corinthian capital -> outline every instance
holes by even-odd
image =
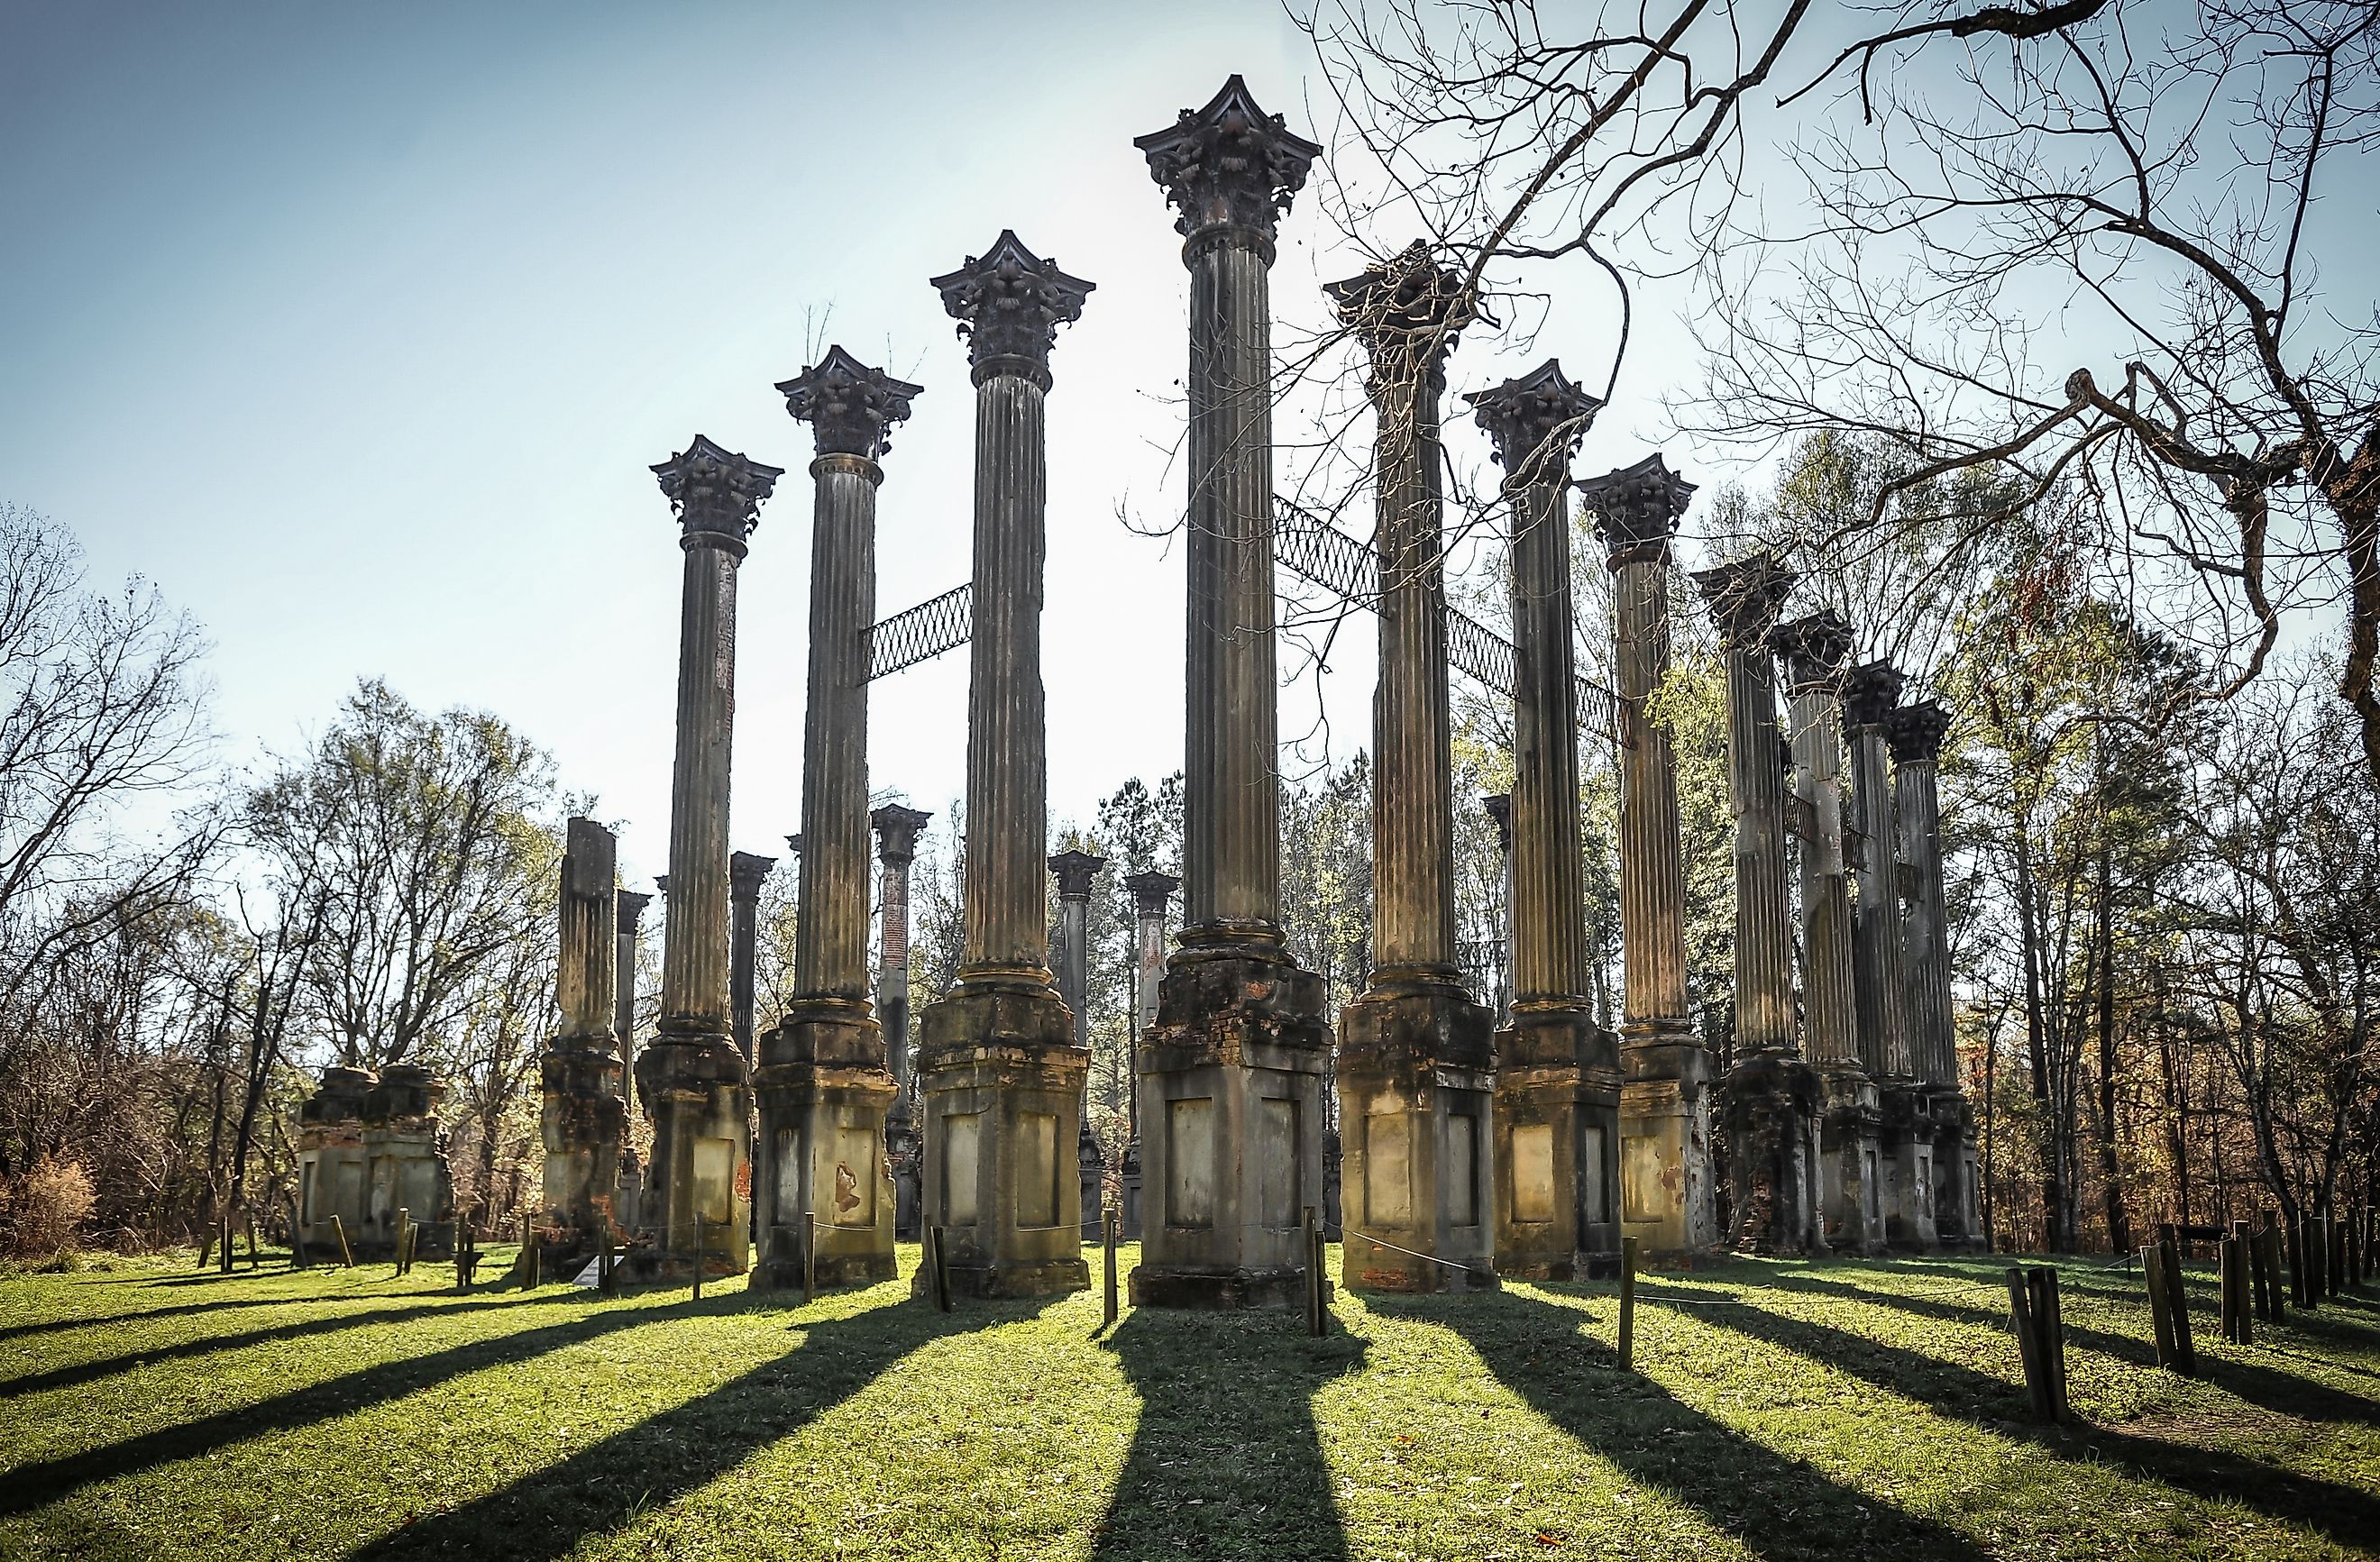
[[[783,470],[725,450],[698,434],[684,452],[650,468],[683,525],[682,546],[725,547],[740,557],[747,551],[746,539],[757,525],[758,506],[769,497]]]
[[[875,461],[889,445],[889,429],[910,415],[912,398],[923,394],[923,387],[892,378],[880,369],[866,366],[839,345],[832,345],[820,362],[774,387],[784,395],[790,416],[812,425],[819,454],[851,454]]]
[[[1210,230],[1239,230],[1248,235],[1269,260],[1280,214],[1287,212],[1322,148],[1287,130],[1281,115],[1266,114],[1254,101],[1241,77],[1235,73],[1203,110],[1182,110],[1172,127],[1135,139],[1134,145],[1146,155],[1153,179],[1165,189],[1167,201],[1178,209],[1177,231],[1193,239]]]
[[[1604,403],[1568,381],[1555,357],[1537,369],[1489,390],[1469,394],[1463,398],[1475,409],[1475,422],[1489,435],[1496,461],[1506,469],[1508,485],[1521,486],[1567,481],[1569,459]]]
[[[1426,372],[1434,383],[1441,377],[1445,356],[1453,348],[1456,334],[1476,317],[1473,303],[1459,273],[1439,266],[1426,245],[1416,242],[1397,255],[1352,278],[1325,285],[1335,303],[1340,320],[1364,342],[1373,360],[1376,381],[1401,385]]]
[[[1695,487],[1667,468],[1662,454],[1657,453],[1635,464],[1578,485],[1585,508],[1595,515],[1598,532],[1606,543],[1608,566],[1616,569],[1624,563],[1666,558],[1672,535]]]
[[[1764,550],[1734,562],[1694,573],[1692,578],[1700,589],[1725,640],[1731,648],[1757,648],[1766,646],[1784,599],[1799,577]]]
[[[1824,611],[1779,625],[1770,636],[1771,648],[1787,662],[1789,690],[1799,693],[1817,689],[1834,690],[1839,686],[1842,664],[1851,648],[1852,634],[1848,622],[1832,609]]]
[[[1003,230],[992,247],[953,272],[930,279],[941,295],[947,312],[960,322],[959,333],[968,340],[975,381],[978,385],[996,373],[1020,374],[1049,389],[1049,357],[1058,326],[1077,320],[1093,284],[1063,273],[1053,260],[1038,258],[1019,241],[1012,230]]]
[[[1885,718],[1886,733],[1894,761],[1902,765],[1936,762],[1950,722],[1950,713],[1937,701],[1926,700],[1893,708]]]
[[[1881,726],[1898,701],[1906,678],[1887,660],[1880,660],[1853,667],[1844,677],[1843,698],[1846,725],[1854,728]]]

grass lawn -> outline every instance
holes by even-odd
[[[933,1312],[896,1283],[792,1306],[731,1284],[603,1299],[564,1287],[454,1295],[448,1266],[197,1275],[155,1265],[0,1281],[0,1558],[403,1558],[1150,1557],[2160,1557],[2368,1556],[2380,1543],[2380,1306],[2345,1300],[2232,1348],[2212,1338],[2212,1277],[2192,1273],[2203,1378],[2186,1382],[2155,1368],[2138,1275],[2082,1261],[2065,1267],[2073,1428],[2030,1426],[1999,1261],[1744,1262],[1641,1280],[1634,1373],[1616,1369],[1614,1287],[1510,1284],[1495,1295],[1340,1301],[1327,1339],[1304,1338],[1295,1317],[1130,1313],[1103,1331],[1098,1295]]]

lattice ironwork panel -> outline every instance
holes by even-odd
[[[969,582],[872,624],[867,631],[870,680],[904,670],[969,642],[972,631],[972,586]]]

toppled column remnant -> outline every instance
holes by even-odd
[[[400,1209],[421,1228],[415,1251],[420,1258],[451,1255],[455,1216],[444,1133],[435,1116],[447,1087],[419,1065],[392,1064],[378,1073],[350,1065],[325,1068],[320,1090],[301,1107],[298,1141],[299,1220],[307,1241],[335,1250],[341,1230],[357,1255],[394,1253],[398,1237]]]
[[[1058,327],[1078,319],[1091,285],[1028,250],[1006,230],[985,254],[933,282],[969,345],[977,402],[971,656],[967,733],[966,847],[964,856],[965,948],[956,988],[923,1011],[917,1064],[924,1119],[926,1220],[942,1226],[952,1289],[970,1296],[1030,1296],[1087,1288],[1088,1271],[1080,1253],[1078,1139],[1087,1060],[1048,970],[1045,708],[1039,639],[1046,541],[1045,398],[1051,385],[1049,363]]]
[[[644,1166],[626,1126],[635,1117],[634,1079],[637,995],[640,919],[652,896],[622,889],[616,891],[615,1034],[621,1055],[621,1089],[625,1119],[619,1157],[620,1169],[614,1199],[613,1219],[622,1231],[632,1232],[641,1228],[640,1200],[644,1184]]]
[[[1685,989],[1682,873],[1672,746],[1667,727],[1646,712],[1670,665],[1668,599],[1672,536],[1694,487],[1668,470],[1659,454],[1580,487],[1606,544],[1616,599],[1615,681],[1621,717],[1620,885],[1624,964],[1624,1014],[1621,1039],[1623,1227],[1654,1253],[1706,1250],[1718,1241],[1711,1148],[1710,1053],[1691,1028]]]
[[[880,934],[876,991],[877,1012],[889,1057],[895,1095],[886,1117],[886,1154],[894,1190],[896,1238],[914,1241],[918,1237],[922,1168],[911,1050],[909,953],[911,941],[910,874],[919,832],[930,819],[931,814],[895,804],[873,809],[868,818],[877,834],[880,878]]]
[[[1562,1280],[1582,1274],[1594,1255],[1617,1254],[1621,1080],[1616,1038],[1594,1020],[1590,1003],[1579,786],[1570,529],[1566,503],[1571,457],[1602,404],[1567,380],[1555,359],[1527,375],[1468,397],[1503,469],[1510,519],[1514,658],[1514,787],[1507,805],[1511,1017],[1497,1039],[1499,1068],[1496,1084],[1497,1267],[1504,1275]]]
[[[1131,1297],[1139,1306],[1302,1305],[1306,1265],[1300,1218],[1321,1199],[1320,1141],[1328,1040],[1322,978],[1291,961],[1281,930],[1269,277],[1277,227],[1320,149],[1258,107],[1237,75],[1204,107],[1135,142],[1173,208],[1190,275],[1184,928],[1135,1056],[1142,1144],[1149,1197]]]
[[[1087,936],[1089,903],[1095,878],[1107,861],[1091,854],[1072,850],[1049,856],[1048,866],[1058,881],[1059,900],[1057,978],[1060,994],[1072,1014],[1075,1043],[1089,1055]],[[1095,1241],[1101,1230],[1104,1203],[1105,1153],[1086,1109],[1082,1114],[1076,1143],[1082,1224],[1087,1237]]]
[[[1807,1055],[1822,1084],[1820,1194],[1826,1240],[1834,1251],[1876,1253],[1884,1242],[1879,1140],[1881,1113],[1876,1087],[1861,1060],[1853,974],[1853,937],[1841,791],[1840,693],[1843,663],[1852,643],[1849,624],[1837,613],[1823,611],[1779,626],[1773,643],[1786,663],[1795,769],[1791,824],[1800,839],[1803,1013]]]
[[[1134,1041],[1135,1058],[1142,1037],[1158,1017],[1160,987],[1166,966],[1166,922],[1168,901],[1182,883],[1178,878],[1154,870],[1128,876],[1123,882],[1135,898],[1136,923],[1136,975]],[[1142,1234],[1144,1177],[1141,1149],[1137,1080],[1128,1101],[1127,1136],[1120,1165],[1121,1235],[1124,1240],[1139,1240]]]
[[[1933,1144],[1923,1095],[1912,1068],[1905,1009],[1907,996],[1900,914],[1901,887],[1885,724],[1903,685],[1903,675],[1881,660],[1853,667],[1844,680],[1843,708],[1851,751],[1853,816],[1858,832],[1853,975],[1863,1062],[1879,1088],[1882,1205],[1888,1243],[1928,1250],[1937,1243],[1933,1217]]]
[[[1370,968],[1363,992],[1342,1008],[1335,1063],[1344,1159],[1342,1278],[1349,1287],[1417,1292],[1475,1288],[1494,1283],[1494,1013],[1466,991],[1456,959],[1452,885],[1452,797],[1442,561],[1444,547],[1439,410],[1445,357],[1471,313],[1458,273],[1440,268],[1418,244],[1384,264],[1330,287],[1342,318],[1369,351],[1376,436],[1378,668],[1374,704],[1373,908]]]
[[[615,1204],[625,1121],[622,1063],[614,1027],[617,1008],[616,846],[611,831],[589,818],[573,817],[567,822],[558,910],[557,999],[561,1023],[540,1059],[544,1225],[549,1244],[560,1258],[581,1256],[623,1233]]]
[[[1952,1005],[1949,932],[1944,892],[1937,760],[1950,715],[1938,702],[1928,700],[1897,708],[1887,715],[1886,728],[1894,763],[1894,809],[1905,879],[1906,915],[1902,918],[1907,1020],[1914,1072],[1924,1098],[1923,1123],[1932,1145],[1933,1203],[1937,1239],[1947,1248],[1976,1246],[1982,1236],[1976,1205],[1974,1123],[1957,1055]]]
[[[698,435],[684,453],[652,468],[681,523],[685,563],[662,1000],[656,1037],[637,1062],[638,1092],[654,1132],[642,1220],[649,1244],[636,1262],[659,1276],[741,1273],[749,1264],[750,1079],[732,1031],[729,998],[729,812],[735,684],[736,578],[759,510],[783,471],[731,453]]]
[[[921,387],[898,381],[832,345],[819,364],[778,386],[793,417],[811,424],[816,442],[808,660],[793,999],[763,1041],[759,1078],[763,1170],[758,1193],[764,1251],[753,1282],[761,1288],[863,1284],[893,1277],[895,1211],[884,1124],[896,1090],[869,993],[870,829],[868,770],[868,627],[876,614],[876,498],[892,426],[906,418]]]
[[[1735,933],[1734,1055],[1720,1090],[1730,1151],[1730,1245],[1743,1252],[1791,1254],[1825,1247],[1815,1194],[1819,1081],[1798,1047],[1787,854],[1786,779],[1791,756],[1779,728],[1772,637],[1780,606],[1797,578],[1765,551],[1694,575],[1722,635],[1728,676],[1730,806],[1734,824]]]

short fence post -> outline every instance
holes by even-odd
[[[1639,1238],[1623,1235],[1621,1246],[1621,1265],[1618,1333],[1618,1362],[1622,1371],[1633,1370],[1633,1351],[1635,1298],[1635,1282],[1639,1251]]]
[[[2155,1338],[2155,1354],[2156,1365],[2167,1370],[2178,1370],[2178,1358],[2168,1283],[2163,1262],[2163,1243],[2151,1243],[2139,1249]]]
[[[411,1223],[409,1208],[400,1207],[397,1213],[397,1228],[393,1251],[395,1272],[401,1277],[407,1272],[407,1242],[410,1234]]]
[[[946,1314],[953,1310],[949,1277],[945,1243],[945,1228],[938,1224],[928,1227],[929,1241],[928,1257],[931,1266],[931,1283],[938,1310]]]
[[[331,1218],[341,1252],[344,1267],[352,1268],[355,1264],[352,1248],[341,1216],[334,1213]]]
[[[2252,1344],[2249,1279],[2252,1263],[2252,1241],[2246,1220],[2237,1220],[2232,1223],[2231,1235],[2223,1242],[2223,1294],[2225,1309],[2225,1339],[2235,1344]]]
[[[2171,1238],[2159,1244],[2169,1324],[2176,1361],[2175,1370],[2181,1375],[2192,1376],[2195,1374],[2195,1354],[2185,1285],[2177,1244]]]
[[[814,1299],[816,1281],[815,1257],[816,1220],[815,1211],[804,1212],[804,1229],[802,1272],[802,1303],[807,1306]]]
[[[1117,1242],[1120,1213],[1111,1205],[1103,1205],[1101,1211],[1101,1234],[1103,1263],[1103,1325],[1112,1326],[1119,1317]]]
[[[2347,1226],[2332,1213],[2325,1216],[2325,1229],[2328,1240],[2325,1270],[2328,1295],[2336,1299],[2341,1294],[2347,1265],[2346,1244]]]
[[[1305,1258],[1305,1286],[1303,1299],[1306,1331],[1310,1336],[1320,1337],[1325,1333],[1325,1310],[1322,1303],[1323,1275],[1318,1241],[1318,1220],[1316,1207],[1303,1206],[1301,1217],[1301,1241]]]
[[[2033,1411],[2037,1420],[2052,1423],[2067,1420],[2069,1413],[2065,1380],[2062,1324],[2057,1270],[2047,1267],[2010,1268],[2007,1271],[2013,1326],[2016,1333]]]

